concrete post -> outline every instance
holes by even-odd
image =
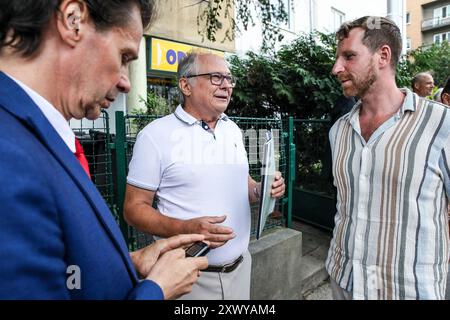
[[[146,41],[145,37],[143,37],[140,44],[139,53],[139,58],[135,61],[130,64],[130,75],[131,89],[127,96],[126,104],[128,113],[130,113],[134,109],[145,108],[145,103],[141,101],[141,97],[146,100],[147,94],[147,80],[146,47]]]
[[[406,54],[406,41],[407,37],[406,32],[406,5],[405,0],[387,0],[387,18],[395,22],[399,28],[401,32],[402,38],[402,54]]]

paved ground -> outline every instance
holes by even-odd
[[[327,280],[321,284],[316,288],[309,292],[305,293],[304,298],[306,300],[332,300],[332,295],[329,280]]]
[[[303,267],[300,275],[304,280],[304,286],[302,289],[302,295],[305,300],[331,300],[332,298],[330,285],[328,276],[324,268],[324,263],[331,238],[331,232],[297,221],[293,221],[293,228],[302,232],[302,247]],[[448,274],[447,285],[446,300],[450,300],[450,270]]]
[[[302,268],[299,275],[302,279],[301,295],[303,299],[312,300],[327,300],[331,299],[331,292],[329,289],[328,275],[325,269],[325,262],[331,238],[331,232],[318,228],[314,227],[298,221],[293,221],[293,228],[302,232]]]
[[[449,271],[447,279],[447,285],[446,296],[446,300],[450,300],[450,269],[449,267]]]

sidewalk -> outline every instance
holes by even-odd
[[[299,221],[293,221],[293,225],[292,228],[301,232],[302,232],[302,268],[300,271],[300,276],[302,280],[301,297],[306,300],[328,300],[332,299],[329,283],[328,275],[325,269],[325,263],[331,238],[331,232],[326,230],[311,226]]]
[[[301,232],[303,238],[302,243],[303,247],[302,252],[303,266],[300,275],[302,278],[301,296],[306,300],[331,300],[332,298],[331,290],[329,282],[329,277],[325,269],[325,262],[332,234],[331,232],[320,228],[311,226],[299,221],[293,221],[293,225],[292,228]],[[448,274],[447,283],[446,300],[450,300],[450,271]]]

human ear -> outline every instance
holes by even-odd
[[[58,31],[62,40],[68,44],[73,47],[81,40],[84,29],[87,19],[87,8],[85,3],[81,1],[73,0],[63,0],[59,6],[59,12],[56,23]]]
[[[187,78],[183,77],[179,80],[179,86],[180,90],[184,96],[188,97],[190,96],[192,92],[191,91],[191,85],[188,80]]]
[[[450,106],[450,94],[448,93],[442,93],[441,96],[442,103],[448,106]]]
[[[392,56],[391,48],[387,45],[383,45],[379,50],[380,59],[379,62],[381,68],[383,68],[386,66],[390,66],[391,62]]]

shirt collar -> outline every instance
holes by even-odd
[[[75,135],[70,127],[68,123],[61,113],[51,104],[44,98],[35,91],[26,85],[22,82],[9,75],[8,76],[12,79],[26,92],[39,108],[55,130],[65,143],[74,154],[76,150],[75,145]]]
[[[406,111],[410,111],[415,112],[417,109],[418,99],[418,95],[414,93],[410,90],[407,88],[403,88],[402,87],[401,92],[405,94],[405,98],[401,108],[401,114],[402,114]]]
[[[398,118],[402,117],[405,112],[408,111],[414,112],[417,110],[418,98],[419,98],[417,95],[407,88],[401,88],[400,90],[405,96],[403,103],[399,110],[397,114]],[[351,122],[355,122],[358,118],[355,116],[359,114],[359,112],[361,105],[361,100],[359,100],[355,105],[353,108],[347,115]]]
[[[174,114],[179,120],[189,125],[199,124],[201,125],[202,124],[202,120],[198,120],[191,115],[185,111],[181,105],[178,105],[178,106],[175,111]],[[225,114],[223,112],[219,118],[219,120],[228,121],[228,116]]]

